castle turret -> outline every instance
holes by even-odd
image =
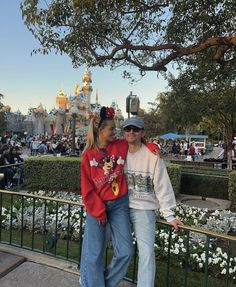
[[[41,102],[40,105],[37,107],[32,109],[32,115],[33,129],[33,133],[34,135],[41,134],[45,134],[45,119],[47,115],[47,111],[46,110],[43,106]]]
[[[63,89],[60,89],[60,90],[56,98],[56,104],[58,108],[64,109],[64,110],[68,108],[68,99],[67,95]]]
[[[87,70],[86,69],[83,75],[83,85],[82,90],[85,94],[89,94],[90,95],[93,90],[91,85],[92,81],[91,76],[91,72]]]

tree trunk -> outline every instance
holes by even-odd
[[[228,135],[227,138],[227,169],[232,170],[232,137],[233,139],[232,135]]]

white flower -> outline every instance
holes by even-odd
[[[230,274],[234,273],[234,269],[230,268],[229,269],[229,274]]]
[[[195,220],[193,221],[196,226],[198,224],[198,220],[197,219],[193,219]]]
[[[206,258],[206,257],[205,253],[202,253],[201,256],[202,261],[205,262]]]
[[[227,253],[225,252],[222,254],[223,258],[227,259],[228,257]]]
[[[177,255],[178,253],[179,255],[179,249],[174,249],[173,253]]]
[[[226,261],[222,261],[222,264],[221,262],[220,267],[222,267],[227,266],[227,262]]]
[[[196,253],[192,254],[191,255],[191,256],[193,259],[198,258],[198,254]]]
[[[221,274],[226,274],[227,270],[226,272],[226,268],[224,268],[221,272]]]
[[[212,260],[213,265],[214,264],[218,264],[222,259],[219,257],[215,258]]]

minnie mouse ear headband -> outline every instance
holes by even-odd
[[[94,119],[98,124],[98,128],[100,128],[103,121],[107,119],[113,119],[115,114],[114,109],[111,107],[107,107],[103,106],[100,111],[100,115],[99,117],[98,113],[94,113],[93,117]]]

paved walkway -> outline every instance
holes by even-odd
[[[79,287],[79,272],[76,264],[49,256],[15,247],[2,244],[0,244],[0,286],[3,287]],[[134,287],[135,285],[124,281],[118,287]],[[98,285],[93,287],[99,287]]]
[[[0,286],[3,287],[61,287],[59,286],[68,287],[79,287],[78,279],[78,275],[77,275],[54,268],[32,262],[24,262],[0,279]]]
[[[178,203],[182,203],[189,206],[194,207],[203,208],[207,208],[209,211],[220,210],[230,209],[231,203],[231,201],[227,200],[220,199],[216,198],[203,198],[200,196],[189,195],[183,194],[178,194],[176,197],[177,204]]]

